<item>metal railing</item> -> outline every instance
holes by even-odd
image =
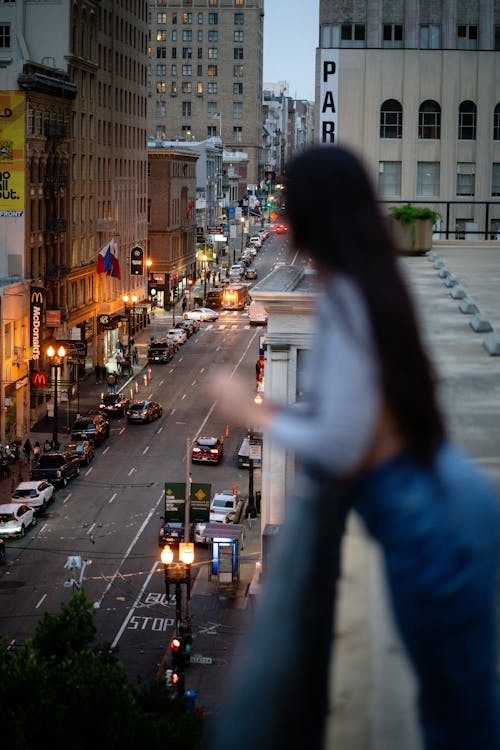
[[[460,200],[444,201],[429,199],[425,200],[380,200],[379,203],[390,208],[394,206],[405,204],[426,206],[439,213],[441,220],[433,231],[433,235],[439,235],[439,239],[451,239],[462,240],[469,239],[500,240],[500,200],[482,201],[466,201]]]

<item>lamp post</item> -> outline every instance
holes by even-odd
[[[131,309],[128,304],[130,298],[133,307],[137,301],[137,295],[132,295],[129,299],[129,295],[123,295],[122,299],[124,303],[125,316],[127,317],[127,328],[128,338],[127,349],[127,353],[130,354],[131,348],[131,336],[133,332],[132,329],[132,322],[131,320],[132,314],[130,310]]]
[[[241,227],[241,249],[240,253],[242,256],[243,252],[243,247],[244,227],[245,221],[244,216],[240,217]],[[235,254],[235,247],[233,250],[233,263],[237,262],[236,261]]]
[[[207,272],[208,258],[206,254],[203,254],[202,258],[203,264],[204,287],[204,305],[206,301],[207,279]]]
[[[161,561],[164,566],[165,583],[167,598],[169,594],[170,583],[174,583],[175,587],[175,592],[176,614],[175,620],[177,630],[182,620],[189,624],[189,612],[188,605],[191,593],[191,566],[194,560],[194,543],[179,543],[179,560],[174,563],[174,553],[171,547],[167,545],[161,550]],[[186,584],[186,605],[184,615],[182,609],[182,593],[181,584]]]
[[[57,352],[51,344],[46,351],[50,361],[54,379],[54,395],[53,426],[53,435],[52,440],[54,449],[58,449],[58,369],[61,363],[62,358],[66,355],[66,350],[62,345],[58,347]]]

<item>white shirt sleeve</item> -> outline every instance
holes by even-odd
[[[378,358],[372,340],[371,327],[364,301],[355,284],[342,275],[332,280],[321,301],[316,345],[312,353],[307,386],[310,408],[304,411],[292,408],[282,410],[267,428],[269,437],[289,449],[294,450],[299,457],[318,464],[330,473],[343,473],[354,469],[361,461],[373,436],[382,399],[379,378]]]

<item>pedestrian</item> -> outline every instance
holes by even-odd
[[[24,443],[23,447],[23,451],[24,459],[26,464],[29,465],[32,453],[32,446],[30,441],[28,437]]]
[[[95,373],[95,380],[96,384],[100,384],[101,382],[101,368],[99,364],[97,362],[94,369]]]
[[[33,456],[35,461],[38,461],[40,457],[42,452],[41,447],[39,441],[36,441],[33,450]]]
[[[139,364],[139,359],[138,350],[136,346],[134,346],[132,352],[133,364]]]
[[[50,442],[48,438],[47,438],[44,443],[43,450],[45,452],[50,452],[52,448],[51,442]]]
[[[309,408],[297,411],[267,400],[256,408],[246,383],[214,373],[212,387],[221,411],[245,424],[260,425],[270,440],[295,453],[302,466],[295,479],[303,491],[287,502],[287,513],[266,583],[253,635],[249,637],[246,671],[232,687],[225,720],[218,726],[217,750],[233,748],[235,730],[248,716],[250,698],[258,691],[262,715],[255,706],[239,750],[289,745],[319,747],[326,710],[330,633],[333,602],[341,533],[348,512],[353,508],[381,548],[395,622],[417,679],[419,720],[426,750],[498,750],[500,746],[500,710],[497,665],[497,591],[500,551],[500,505],[491,484],[448,439],[437,401],[435,378],[420,336],[415,309],[397,261],[397,250],[364,166],[352,152],[336,145],[308,149],[287,166],[286,207],[291,240],[315,266],[319,293],[317,330],[322,332],[311,352],[306,380]],[[333,571],[331,581],[315,594],[309,590],[319,569],[303,576],[305,560],[295,570],[302,583],[296,601],[284,583],[285,565],[295,560],[297,543],[303,543],[305,532],[324,552],[325,569]],[[308,635],[313,634],[318,656],[312,668],[310,638],[292,639],[294,612],[283,612],[283,604],[299,606],[306,590],[315,608],[307,612]],[[314,701],[303,695],[303,673],[307,673]],[[308,197],[314,190],[316,220],[311,223]],[[336,545],[332,541],[331,517],[336,521]],[[290,662],[284,645],[293,643],[293,658]],[[302,742],[302,730],[317,733]]]
[[[115,356],[117,372],[118,375],[121,374],[121,369],[123,358],[120,351],[117,351],[117,352]]]
[[[106,379],[108,393],[115,393],[116,378],[114,374],[110,372],[107,376]]]
[[[184,297],[182,303],[182,312],[184,313],[186,310],[187,306],[187,302],[186,297]]]

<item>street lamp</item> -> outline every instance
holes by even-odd
[[[176,628],[184,620],[189,624],[189,617],[188,604],[191,594],[191,566],[194,560],[194,543],[179,543],[179,560],[174,563],[174,553],[171,547],[167,545],[161,550],[161,561],[164,566],[165,583],[167,598],[169,595],[169,589],[170,583],[175,583],[176,621]],[[182,604],[182,595],[181,584],[186,583],[186,603],[185,616],[183,619]]]
[[[131,309],[128,305],[129,299],[132,303],[131,307],[133,308],[138,299],[136,295],[133,295],[129,298],[126,294],[121,297],[124,303],[125,316],[127,317],[127,330],[128,336],[127,353],[130,354],[131,346],[131,336],[134,331],[132,329],[132,324],[131,317],[132,319]]]
[[[203,264],[204,284],[204,305],[206,301],[207,277],[207,272],[208,258],[206,254],[203,254],[202,259]]]
[[[62,345],[58,347],[57,352],[51,344],[47,349],[47,355],[50,361],[53,374],[54,384],[53,434],[52,441],[54,450],[58,450],[58,369],[61,363],[62,358],[66,355],[66,350]]]
[[[245,221],[244,216],[240,217],[241,227],[241,256],[243,253],[243,247],[244,227]],[[236,261],[235,254],[235,248],[233,248],[233,263],[237,262]]]

